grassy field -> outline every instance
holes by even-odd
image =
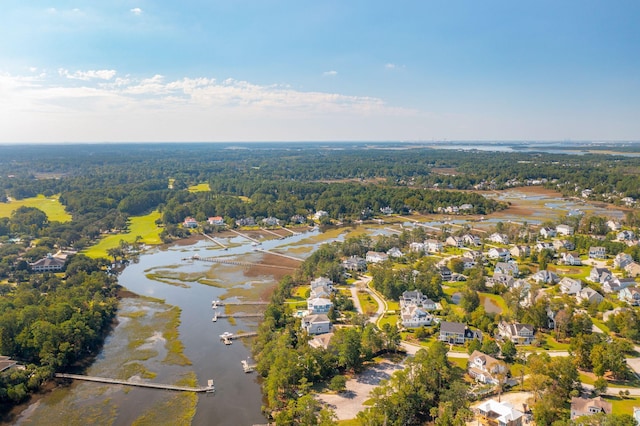
[[[640,398],[636,397],[629,397],[621,398],[618,396],[606,396],[605,399],[612,403],[612,411],[617,414],[626,414],[633,415],[633,408],[639,406],[640,406]]]
[[[189,192],[208,192],[210,191],[210,187],[208,183],[199,183],[201,184],[190,186],[188,189]]]
[[[93,258],[104,257],[108,257],[107,250],[118,246],[122,239],[130,243],[134,242],[137,236],[142,237],[142,242],[149,245],[156,245],[162,243],[159,234],[161,230],[154,222],[160,218],[160,212],[155,211],[147,215],[143,216],[130,217],[129,232],[115,235],[109,235],[103,238],[96,244],[83,251],[84,254]]]
[[[10,217],[13,212],[21,206],[37,208],[45,213],[50,221],[67,222],[71,221],[72,217],[64,210],[64,206],[60,203],[57,196],[47,198],[42,195],[38,195],[40,196],[13,201],[6,203],[0,203],[0,217]]]
[[[378,308],[378,304],[368,293],[359,291],[357,294],[362,308],[365,315],[371,315],[376,313]]]

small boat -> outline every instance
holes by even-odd
[[[254,367],[250,365],[249,364],[247,360],[242,360],[241,363],[243,367],[243,369],[245,373],[249,373],[254,371]]]
[[[212,319],[212,322],[216,322],[218,318],[218,317],[216,313]]]
[[[233,333],[229,332],[225,332],[219,336],[221,337],[219,338],[224,339],[229,339],[233,337]]]
[[[214,388],[213,380],[211,379],[209,379],[207,383],[207,388],[206,392],[209,393],[211,393],[215,391],[215,386]]]

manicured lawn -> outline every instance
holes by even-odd
[[[591,318],[593,323],[593,324],[603,331],[603,333],[609,334],[611,333],[609,328],[605,325],[603,321],[593,317]]]
[[[518,346],[518,351],[540,351],[541,349],[550,350],[565,351],[569,350],[569,343],[564,343],[556,341],[552,335],[548,333],[538,332],[534,337],[542,344],[538,347],[532,346]]]
[[[188,188],[189,192],[208,192],[210,191],[210,187],[208,183],[202,183],[195,185],[191,186]]]
[[[460,358],[448,357],[448,361],[452,364],[453,364],[464,370],[468,369],[467,368],[468,360],[467,358]]]
[[[618,396],[605,396],[605,399],[612,403],[612,411],[617,414],[626,414],[633,415],[633,408],[639,406],[640,406],[640,397],[629,397],[621,398]]]
[[[369,315],[377,313],[378,306],[377,302],[367,293],[358,291],[357,294],[364,313],[365,315]]]
[[[347,420],[340,420],[336,423],[340,426],[360,426],[361,424],[359,420],[355,419],[351,419]]]
[[[387,299],[387,305],[389,310],[394,311],[400,311],[400,306],[399,302],[395,301],[388,301]]]
[[[45,213],[50,221],[67,222],[71,221],[72,219],[71,215],[66,212],[63,205],[58,200],[58,196],[46,198],[42,195],[38,195],[37,197],[26,198],[21,200],[12,201],[7,203],[0,203],[0,217],[10,217],[13,212],[21,206],[37,208]]]
[[[390,324],[392,326],[397,324],[399,320],[399,315],[395,314],[391,314],[385,313],[381,319],[380,319],[378,324],[380,328],[386,323]]]
[[[107,250],[118,246],[122,239],[130,243],[134,242],[137,236],[141,236],[143,244],[153,245],[162,244],[159,235],[161,228],[156,225],[155,221],[160,218],[160,212],[155,211],[147,215],[143,216],[130,217],[129,232],[121,234],[111,235],[104,237],[96,244],[83,251],[83,254],[93,258],[104,257],[108,257]]]

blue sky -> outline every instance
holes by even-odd
[[[305,1],[246,0],[158,1],[39,1],[4,0],[0,17],[0,142],[359,140],[640,140],[640,1],[428,1]]]

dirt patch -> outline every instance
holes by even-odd
[[[265,253],[258,263],[249,267],[245,273],[246,277],[272,276],[278,281],[286,275],[292,275],[299,266],[301,262],[272,254],[268,253]],[[291,269],[276,268],[265,265],[276,265],[280,267],[286,267]]]
[[[455,176],[459,174],[459,172],[454,168],[432,168],[430,171],[433,173],[443,175],[451,176]]]

